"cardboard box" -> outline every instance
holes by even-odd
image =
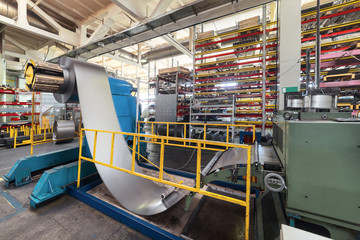
[[[185,73],[189,73],[189,69],[179,66],[180,67],[173,67],[169,68],[159,69],[159,74],[163,74],[177,72],[179,71]]]
[[[212,31],[202,32],[204,33],[198,33],[198,39],[197,37],[198,41],[200,39],[204,39],[209,37],[213,37],[215,33],[214,34],[214,30],[210,30]]]
[[[257,17],[252,17],[238,22],[238,25],[239,29],[243,29],[253,27],[259,25],[260,21],[260,16],[255,16]]]

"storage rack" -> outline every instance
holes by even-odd
[[[197,122],[198,117],[195,111],[204,112],[209,110],[209,104],[214,115],[213,122],[230,123],[254,124],[258,127],[271,127],[271,116],[275,106],[275,100],[277,96],[277,80],[275,76],[277,71],[276,56],[277,39],[276,32],[277,31],[276,22],[267,21],[260,24],[259,16],[238,22],[237,29],[229,31],[223,31],[200,33],[195,41],[195,62],[194,67],[195,71],[194,86],[194,103],[202,102],[202,105],[192,103],[191,122]],[[230,120],[223,121],[223,109],[229,112]],[[223,105],[225,103],[231,106],[232,104],[231,100],[223,100],[234,97],[233,111]],[[262,105],[263,96],[265,96],[265,113],[263,116]],[[263,78],[265,81],[264,87],[262,84]],[[210,123],[209,119],[204,119]]]
[[[342,90],[338,102],[338,107],[343,110],[352,110],[357,111],[357,107],[359,103],[357,97],[359,93],[360,81],[360,44],[358,43],[360,39],[360,0],[348,1],[334,5],[328,4],[322,5],[320,9],[321,13],[320,18],[321,48],[321,62],[320,67],[321,73],[321,78],[320,87],[341,88]],[[314,70],[313,72],[314,61],[313,56],[316,54],[313,48],[316,37],[316,14],[315,9],[307,9],[302,11],[302,69],[302,76],[306,79],[306,50],[310,52],[307,66],[311,66],[309,83],[313,83]],[[305,81],[303,78],[302,83],[302,89],[305,89]]]
[[[360,51],[356,49],[360,47],[358,43],[360,39],[360,0],[348,1],[340,4],[332,5],[333,3],[322,5],[320,9],[321,14],[320,19],[321,49],[321,75],[325,81],[321,87],[341,87],[341,84],[326,84],[326,78],[337,75],[341,78],[345,74],[356,73],[360,72],[357,66],[360,62],[353,56],[360,55]],[[306,63],[306,50],[310,49],[311,76],[314,76],[313,66],[315,61],[312,58],[315,54],[314,48],[316,36],[316,12],[314,8],[302,10],[302,66],[301,70],[303,71],[302,76],[305,77]]]
[[[271,120],[272,112],[276,108],[277,88],[277,50],[277,29],[276,22],[267,21],[261,25],[256,17],[239,22],[238,29],[230,31],[212,31],[198,34],[195,44],[195,59],[194,67],[195,71],[194,86],[194,102],[198,102],[199,98],[205,106],[207,98],[212,101],[213,110],[217,109],[212,100],[234,95],[236,99],[235,122],[243,124],[255,124],[259,127],[271,127]],[[348,74],[352,77],[347,81],[340,79],[330,82],[323,82],[319,87],[328,87],[359,88],[360,82],[357,78],[360,72],[359,62],[360,56],[360,31],[360,0],[343,2],[336,5],[326,4],[321,6],[320,28],[321,36],[321,77]],[[305,89],[306,50],[310,49],[311,63],[310,77],[314,76],[314,65],[316,30],[316,8],[302,10],[302,46],[301,50],[302,62],[301,70],[302,74],[301,89]],[[262,88],[263,71],[266,78],[265,111],[265,120],[263,115],[262,104],[263,97]],[[191,121],[196,121],[196,115],[191,112]],[[265,33],[261,30],[266,25]],[[223,104],[220,100],[219,105]]]
[[[31,111],[32,111],[31,105],[32,107],[32,101],[19,101],[19,95],[27,94],[31,94],[31,92],[26,91],[22,89],[10,88],[1,88],[0,90],[0,94],[3,94],[14,95],[14,100],[12,101],[1,101],[0,103],[1,109],[0,113],[0,117],[11,117],[18,118],[25,116],[30,116],[32,115]],[[8,121],[2,123],[0,128],[5,128],[11,126],[17,126],[19,122],[19,119]],[[40,103],[39,98],[38,100],[35,100],[34,105],[39,107]],[[38,111],[34,112],[35,117],[41,114]],[[37,96],[40,96],[40,93],[36,93]],[[22,107],[24,106],[29,106],[27,107]],[[31,124],[31,120],[30,123],[28,124]]]
[[[156,101],[155,121],[184,121],[188,122],[189,111],[190,107],[190,99],[192,96],[193,85],[189,70],[180,66],[164,69],[159,69],[159,74],[156,80]],[[170,108],[175,101],[175,110]],[[170,102],[164,102],[169,100],[170,98]]]

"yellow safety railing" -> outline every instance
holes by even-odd
[[[52,139],[51,138],[47,138],[47,134],[52,134],[53,130],[53,128],[47,127],[33,126],[35,127],[31,128],[23,126],[24,127],[20,127],[20,129],[14,129],[14,133],[13,136],[10,133],[10,137],[12,137],[14,138],[14,148],[16,148],[18,146],[26,145],[31,144],[33,145],[34,143],[41,142],[47,142]],[[25,140],[20,143],[17,143],[18,132],[23,132],[23,135],[26,136],[30,136],[30,138],[29,140]],[[33,141],[34,136],[32,135],[36,134],[39,138],[43,138],[41,140],[37,141]]]
[[[158,135],[155,131],[155,126],[160,125],[166,125],[166,136],[169,137],[169,134],[170,126],[173,125],[181,126],[183,128],[182,133],[183,133],[183,137],[186,138],[187,136],[187,128],[194,127],[202,127],[203,131],[203,138],[202,140],[206,141],[207,134],[206,131],[212,127],[220,127],[224,128],[224,132],[226,128],[226,138],[225,142],[229,144],[229,140],[230,132],[231,132],[235,133],[235,129],[238,128],[247,128],[251,127],[253,131],[252,142],[254,142],[256,137],[255,132],[256,134],[256,126],[254,125],[238,124],[231,124],[209,123],[199,123],[177,122],[162,122],[142,121],[138,121],[137,130],[139,134],[141,130],[141,124],[150,124],[151,126],[151,135]],[[155,143],[159,141],[156,137],[150,140],[152,141],[140,140],[140,142],[148,142]],[[207,148],[205,147],[205,149],[210,150],[224,151],[223,149],[219,149]],[[186,143],[178,144],[174,142],[170,144],[176,146],[183,145]],[[204,143],[204,147],[205,146],[208,144]],[[209,144],[207,145],[211,145],[213,144]],[[138,149],[139,151],[139,146]]]
[[[23,131],[25,136],[29,136],[30,134],[30,138],[29,140],[25,140],[21,143],[17,143],[18,129],[13,128],[10,128],[10,133],[10,137],[14,137],[14,149],[18,146],[31,144],[30,151],[30,155],[33,155],[33,147],[34,145],[38,145],[46,143],[55,142],[78,138],[80,134],[79,132],[75,132],[75,137],[73,138],[68,138],[58,139],[54,140],[51,136],[51,138],[47,138],[47,133],[53,133],[53,126],[49,127],[45,127],[41,128],[39,125],[35,125],[33,122],[34,119],[32,117],[32,127],[30,128],[26,126],[21,126],[19,131]],[[43,139],[34,141],[34,134],[37,134],[40,138],[42,137],[42,138]],[[81,129],[82,123],[81,113],[80,115],[79,128],[80,129]],[[9,130],[7,127],[7,132],[9,132]],[[14,130],[12,134],[11,130]],[[43,134],[43,137],[42,136],[39,135]]]
[[[250,214],[250,184],[251,174],[250,170],[251,160],[251,146],[242,144],[229,143],[191,139],[163,136],[150,135],[146,134],[109,131],[91,129],[81,129],[80,134],[80,139],[79,143],[82,147],[83,140],[83,132],[94,132],[93,153],[93,158],[90,158],[82,156],[82,148],[79,148],[78,171],[77,186],[79,189],[81,178],[81,161],[83,160],[92,162],[104,166],[123,172],[157,182],[169,185],[177,188],[186,190],[233,203],[238,204],[246,208],[245,221],[245,239],[249,240]],[[203,149],[206,149],[206,143],[220,147],[231,148],[242,148],[247,150],[246,188],[246,197],[245,201],[230,197],[221,194],[209,192],[201,189],[201,153]],[[197,149],[196,172],[195,187],[186,185],[182,182],[176,181],[176,178],[171,178],[175,181],[171,181],[163,179],[164,173],[164,164],[165,146],[171,145],[170,141],[179,142],[184,142],[184,144],[180,147]],[[160,150],[160,159],[159,166],[156,165],[159,170],[159,176],[157,177],[147,175],[143,173],[135,172],[135,167],[136,155],[141,153],[136,151],[136,145],[144,138],[157,139],[161,145]],[[131,165],[131,169],[122,168],[114,165],[113,156],[115,145],[115,135],[120,135],[133,138],[133,143]],[[107,134],[111,137],[111,149],[109,163],[98,161],[97,162],[96,157],[99,153],[97,150],[97,137],[98,133]]]
[[[53,134],[53,127],[49,127],[43,128],[39,126],[34,126],[34,128],[31,128],[25,127],[23,133],[24,131],[24,136],[30,136],[30,140],[25,140],[20,143],[17,143],[18,131],[20,129],[14,129],[13,131],[13,135],[9,134],[11,135],[9,136],[14,138],[14,148],[16,148],[19,146],[27,145],[31,145],[30,150],[30,155],[33,155],[33,146],[42,144],[46,143],[62,141],[78,138],[79,134],[78,132],[75,132],[75,137],[73,138],[65,138],[53,140],[52,136],[48,138],[47,134]],[[35,138],[39,139],[41,140],[35,140]]]

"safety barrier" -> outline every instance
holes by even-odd
[[[151,125],[151,135],[159,135],[155,131],[155,126],[166,125],[166,136],[169,137],[170,126],[174,125],[179,126],[184,130],[182,130],[183,138],[187,138],[187,133],[188,135],[187,129],[191,130],[195,130],[195,129],[199,130],[203,133],[202,140],[207,140],[207,130],[211,130],[211,128],[223,128],[223,132],[224,130],[226,135],[225,143],[229,143],[230,131],[232,134],[232,141],[233,143],[235,133],[237,128],[247,128],[251,127],[253,132],[252,137],[252,142],[254,142],[256,137],[255,135],[256,125],[238,124],[231,124],[209,123],[199,123],[177,122],[162,122],[142,121],[138,121],[137,130],[139,134],[141,131],[141,124],[147,124]],[[152,142],[152,143],[158,139],[154,138]],[[216,150],[214,149],[208,149],[211,150]],[[218,150],[223,150],[221,149],[215,149]],[[191,138],[190,133],[189,136]]]
[[[81,161],[83,160],[88,161],[133,175],[157,182],[165,184],[181,189],[187,190],[196,193],[237,204],[246,207],[245,226],[245,239],[249,239],[250,213],[250,184],[251,174],[250,170],[251,160],[251,146],[247,145],[230,143],[218,142],[195,139],[178,138],[176,137],[162,136],[134,133],[108,131],[91,129],[80,129],[80,139],[79,143],[81,147],[83,142],[82,138],[85,132],[94,132],[93,153],[93,158],[82,156],[82,147],[79,148],[78,171],[77,187],[80,188],[81,174]],[[217,148],[211,149],[207,148],[206,145],[216,146],[226,148],[242,148],[247,150],[246,188],[246,197],[245,201],[219,194],[206,191],[201,189],[201,153],[204,149],[217,151]],[[171,176],[172,182],[163,178],[164,174],[170,175],[164,172],[164,162],[165,146],[174,145],[170,142],[184,142],[180,147],[197,149],[196,172],[195,187],[184,185],[183,181],[178,181],[175,177]],[[127,169],[116,166],[113,163],[113,158],[115,135],[121,135],[124,137],[132,137],[133,141],[133,148],[129,147],[132,152],[131,169]],[[160,156],[159,167],[143,156],[141,156],[139,151],[136,151],[136,146],[145,138],[150,139],[150,142],[155,142],[160,144]],[[98,133],[107,134],[111,137],[111,149],[109,163],[101,162],[96,160],[96,157],[99,153],[96,148],[97,144],[97,139]],[[159,172],[159,176],[157,178],[143,173],[135,172],[135,167],[136,155],[139,155],[147,161],[158,168]]]
[[[27,145],[31,145],[30,150],[30,155],[33,155],[33,146],[52,142],[56,142],[63,141],[71,139],[75,139],[79,137],[78,132],[75,132],[75,137],[73,138],[65,138],[53,140],[52,135],[49,139],[46,134],[52,134],[53,132],[53,127],[49,128],[42,128],[39,126],[37,126],[33,128],[29,128],[25,129],[24,135],[26,136],[30,136],[30,140],[25,140],[20,143],[17,143],[18,131],[18,129],[14,129],[14,133],[12,137],[11,135],[9,136],[14,138],[14,143],[13,147],[16,148],[19,146]],[[34,138],[36,134],[36,137],[40,138],[40,140],[35,140]]]
[[[53,132],[53,128],[51,127],[52,128],[47,127],[43,128],[39,126],[35,126],[32,128],[26,127],[24,126],[19,129],[15,129],[13,130],[14,134],[11,134],[10,132],[10,137],[13,137],[14,139],[14,148],[18,147],[19,146],[31,144],[33,141],[33,143],[42,142],[48,142],[47,135],[48,133],[52,133]],[[19,130],[25,134],[22,135],[26,136],[30,136],[30,138],[29,140],[25,140],[21,143],[17,143],[17,139]],[[42,140],[34,142],[33,140],[34,136],[34,134],[39,135],[37,136],[42,137]]]

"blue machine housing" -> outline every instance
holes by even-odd
[[[43,173],[30,198],[30,203],[34,208],[46,201],[54,198],[65,192],[64,186],[76,181],[77,177],[77,162],[72,162],[78,160],[79,147],[66,149],[39,155],[29,156],[18,160],[9,172],[3,177],[7,187],[13,181],[17,187],[32,182],[31,176],[47,169],[51,169]],[[136,98],[130,94],[134,91],[131,84],[126,81],[109,77],[109,81],[117,118],[123,132],[136,132]],[[89,162],[82,166],[82,171],[84,175],[90,175],[96,173],[95,165]],[[91,155],[85,137],[83,148],[83,155],[91,158]],[[146,154],[146,144],[141,142],[141,155]],[[132,145],[131,137],[127,144]]]
[[[123,132],[135,132],[136,130],[135,126],[136,122],[136,98],[130,94],[134,90],[131,84],[123,80],[118,79],[109,77],[109,81],[112,95],[117,117]]]

